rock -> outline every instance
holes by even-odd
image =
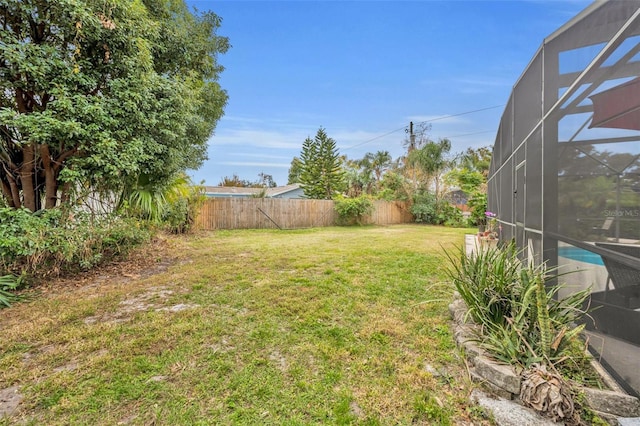
[[[558,424],[553,422],[549,419],[542,417],[534,411],[524,407],[512,401],[501,398],[492,398],[483,392],[478,390],[474,390],[471,395],[472,400],[487,411],[491,413],[495,421],[498,426],[558,426]]]
[[[483,350],[479,347],[475,341],[470,340],[466,340],[462,345],[464,349],[466,358],[470,363],[475,365],[476,357],[483,355]]]
[[[493,396],[499,397],[503,399],[508,401],[513,400],[514,395],[507,391],[501,388],[486,380],[480,376],[476,373],[475,369],[471,369],[470,374],[473,381],[479,383],[486,389],[490,391]]]
[[[520,376],[516,374],[512,367],[494,362],[483,356],[477,356],[475,359],[475,368],[479,376],[501,388],[513,394],[520,395],[521,380]]]
[[[618,420],[619,426],[640,426],[640,417],[635,417],[631,418],[618,418]]]
[[[425,371],[429,373],[434,377],[440,377],[442,376],[441,372],[430,364],[425,364],[424,369]]]
[[[629,417],[631,418],[640,416],[640,400],[632,396],[612,391],[589,388],[580,388],[579,391],[583,393],[588,404],[593,410],[604,413],[611,414],[621,417]]]
[[[456,324],[464,324],[466,318],[467,308],[463,300],[458,299],[450,303],[448,308],[451,316]]]

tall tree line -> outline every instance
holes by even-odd
[[[68,201],[80,190],[124,191],[141,185],[162,186],[186,168],[197,168],[206,158],[207,142],[223,112],[228,96],[216,81],[223,68],[217,63],[217,55],[229,49],[229,40],[216,34],[222,20],[211,12],[197,14],[189,11],[183,0],[108,1],[86,0],[47,1],[43,0],[5,0],[0,3],[0,163],[0,184],[4,203],[12,208],[24,207],[33,211],[54,207]]]

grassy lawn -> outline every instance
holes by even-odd
[[[440,424],[481,423],[478,411],[467,403],[471,385],[452,337],[447,309],[453,286],[445,281],[442,247],[460,246],[466,230],[412,225],[387,227],[333,228],[287,231],[258,230],[213,232],[183,239],[169,238],[170,251],[179,260],[162,273],[147,276],[142,272],[35,297],[32,301],[0,311],[0,389],[19,385],[23,399],[18,415],[0,420],[0,424],[97,425],[136,424],[306,424]]]

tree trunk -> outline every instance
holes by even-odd
[[[14,201],[10,184],[6,182],[3,179],[2,184],[2,192],[4,197],[7,202],[8,206],[12,208],[16,207]]]
[[[34,183],[33,179],[35,167],[35,143],[31,143],[23,147],[23,162],[20,168],[20,177],[24,200],[23,205],[31,211],[36,211],[36,196]]]
[[[10,187],[12,203],[14,208],[19,208],[22,206],[19,191],[19,189],[14,177],[10,174],[7,174],[7,178],[9,182],[9,187]]]
[[[40,151],[45,177],[45,209],[50,209],[55,207],[57,203],[57,192],[58,186],[56,173],[53,161],[52,161],[48,145],[44,144],[40,146]]]

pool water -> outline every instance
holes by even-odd
[[[573,260],[592,264],[597,265],[604,265],[601,256],[595,253],[591,252],[587,250],[576,247],[560,247],[558,250],[558,256]]]

